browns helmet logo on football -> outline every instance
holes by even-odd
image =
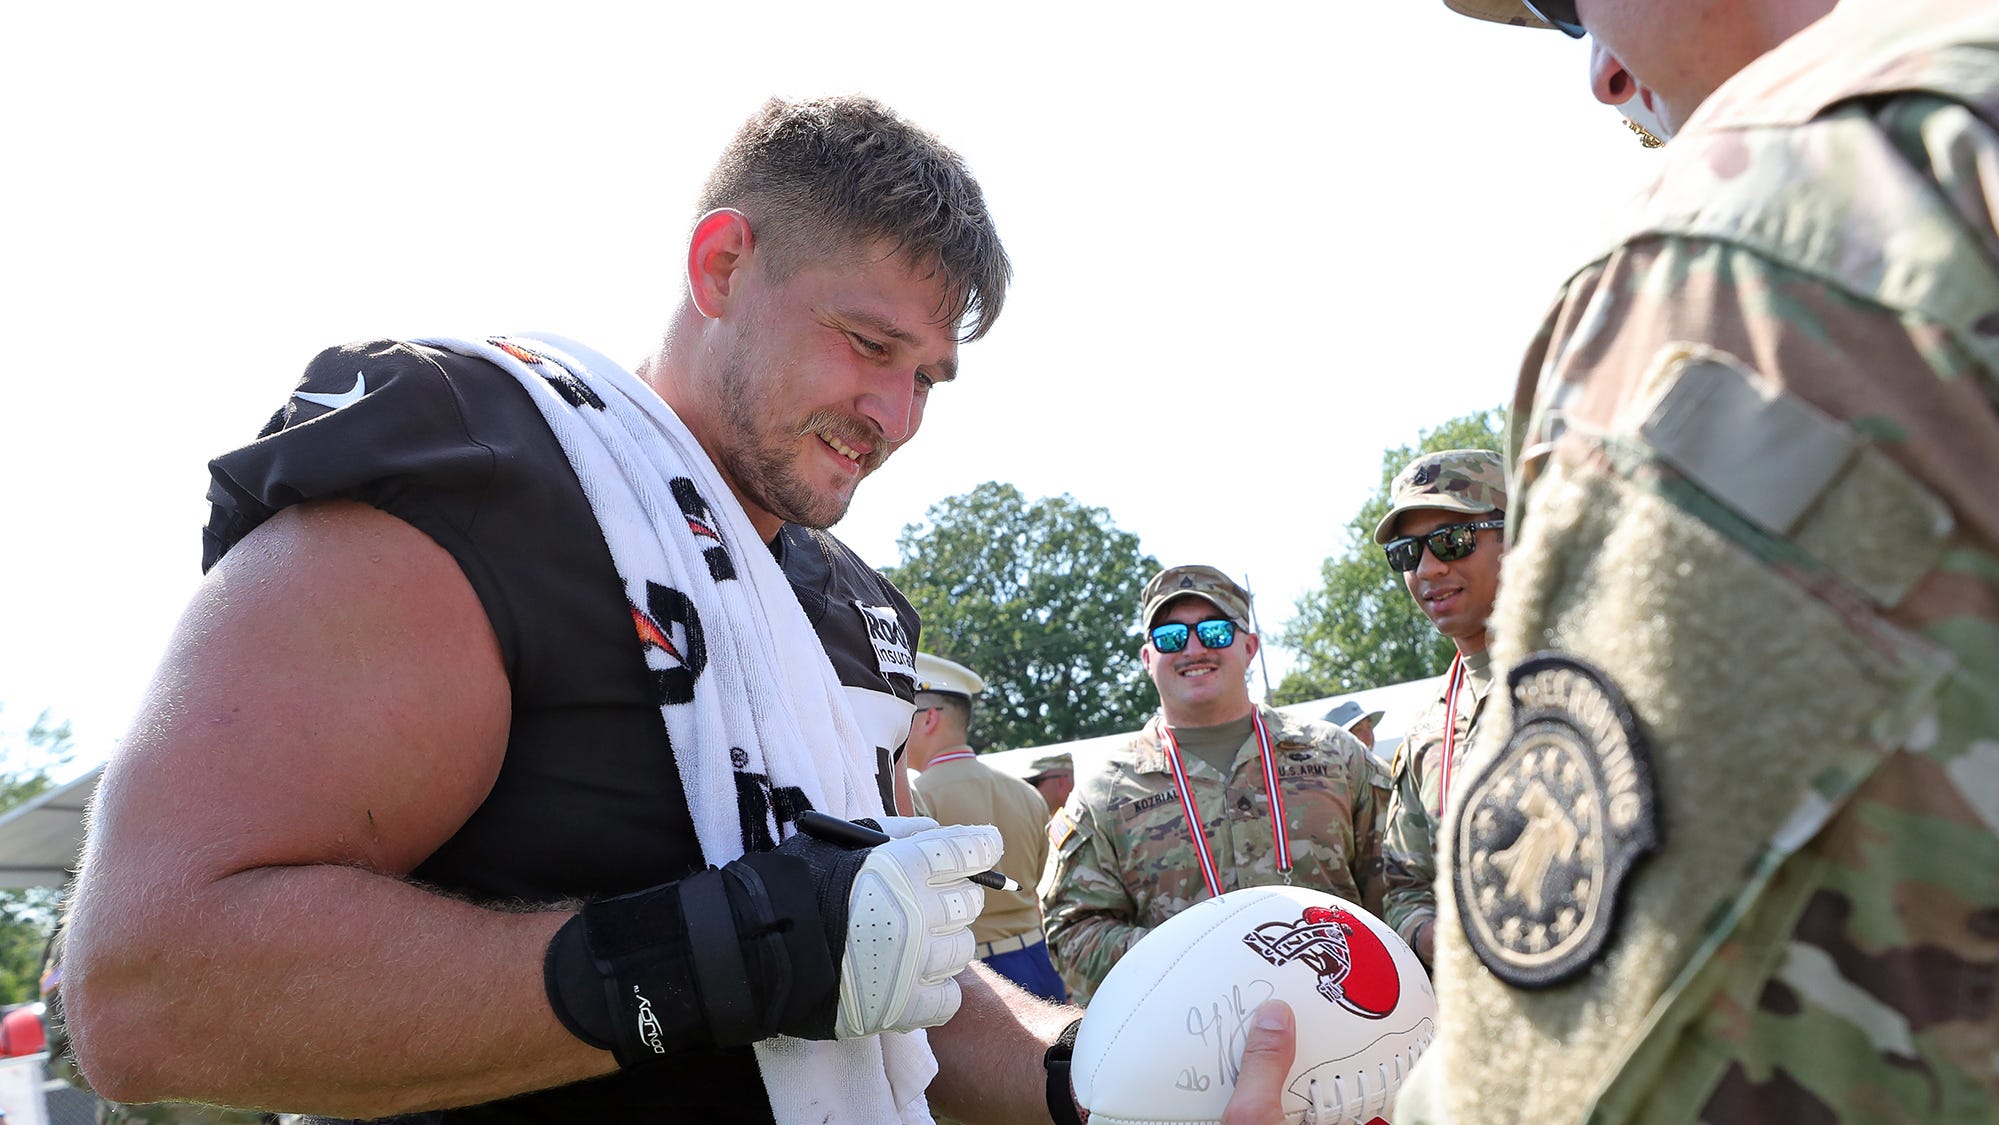
[[[1382,1019],[1394,1011],[1400,999],[1401,981],[1392,956],[1379,937],[1363,922],[1348,910],[1315,906],[1305,908],[1298,922],[1277,921],[1263,924],[1242,938],[1246,944],[1274,966],[1300,960],[1319,975],[1317,990],[1323,997],[1364,1018]]]

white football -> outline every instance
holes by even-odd
[[[1091,1125],[1193,1125],[1218,1122],[1235,1084],[1253,1011],[1266,999],[1284,999],[1296,1015],[1298,1050],[1282,1096],[1288,1125],[1364,1125],[1386,1116],[1394,1094],[1435,1035],[1435,992],[1416,955],[1386,924],[1356,904],[1322,892],[1282,885],[1241,889],[1194,905],[1155,929],[1118,960],[1090,1002],[1074,1046],[1070,1078]]]

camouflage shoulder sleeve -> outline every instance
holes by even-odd
[[[1079,769],[1077,788],[1049,824],[1050,853],[1041,890],[1045,931],[1052,961],[1070,990],[1072,1003],[1085,1004],[1119,957],[1147,931],[1136,923],[1137,907],[1119,873],[1118,856],[1100,828],[1092,796],[1101,787],[1084,780]]]
[[[1433,756],[1440,745],[1441,733],[1431,721],[1442,722],[1435,704],[1411,729],[1410,735],[1398,749],[1392,794],[1385,815],[1382,839],[1384,893],[1382,919],[1414,948],[1417,931],[1435,916],[1436,825],[1425,786]]]
[[[1437,982],[1456,1007],[1418,1081],[1430,1110],[1396,1120],[1547,1120],[1980,1120],[1999,1097],[1999,994],[1962,985],[1999,976],[1991,923],[1999,914],[1999,493],[1999,253],[1990,200],[1999,199],[1999,54],[1987,49],[1961,91],[1846,100],[1803,125],[1686,134],[1674,141],[1640,235],[1578,275],[1523,367],[1515,540],[1492,626],[1499,680],[1440,862]]]

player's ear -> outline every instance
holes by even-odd
[[[704,215],[697,223],[689,242],[687,264],[689,290],[692,301],[703,316],[712,319],[720,317],[739,284],[742,269],[747,262],[754,240],[748,219],[743,213],[731,208],[721,208]]]
[[[1248,659],[1254,660],[1260,649],[1260,639],[1255,633],[1244,633],[1243,641]]]

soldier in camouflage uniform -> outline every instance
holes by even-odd
[[[1419,456],[1399,473],[1391,485],[1391,506],[1373,534],[1421,610],[1459,650],[1432,703],[1411,727],[1398,747],[1392,766],[1393,796],[1389,803],[1383,849],[1386,889],[1382,918],[1430,965],[1433,953],[1437,829],[1448,787],[1474,738],[1492,683],[1487,631],[1499,580],[1506,498],[1502,458],[1488,450],[1452,450]]]
[[[96,1099],[96,1119],[99,1125],[275,1125],[280,1119],[274,1114],[181,1103],[120,1104]],[[41,981],[48,1054],[48,1068],[51,1075],[83,1091],[95,1093],[76,1065],[63,1017],[60,986],[62,974],[63,930],[59,924],[46,950]]]
[[[1376,767],[1360,743],[1345,731],[1325,723],[1294,719],[1249,701],[1245,674],[1259,642],[1250,629],[1249,595],[1220,571],[1202,565],[1167,568],[1145,587],[1141,619],[1149,634],[1140,656],[1161,697],[1161,713],[1124,747],[1101,756],[1077,755],[1074,791],[1049,824],[1052,855],[1041,886],[1049,947],[1076,1003],[1085,1004],[1119,956],[1153,927],[1212,893],[1286,881],[1327,891],[1379,912],[1381,889]],[[1291,868],[1284,871],[1266,783],[1266,758],[1277,779],[1283,843]],[[1190,819],[1177,776],[1184,776],[1196,813]]]
[[[1395,1122],[1991,1122],[1999,1112],[1999,218],[1999,6],[1985,0],[1583,0],[1600,96],[1647,97],[1677,131],[1622,243],[1571,278],[1525,362],[1515,408],[1512,548],[1492,629],[1499,688],[1443,839],[1436,969],[1443,1033],[1403,1091]],[[1529,21],[1510,0],[1449,0],[1474,14]],[[1577,5],[1535,3],[1566,23]]]

